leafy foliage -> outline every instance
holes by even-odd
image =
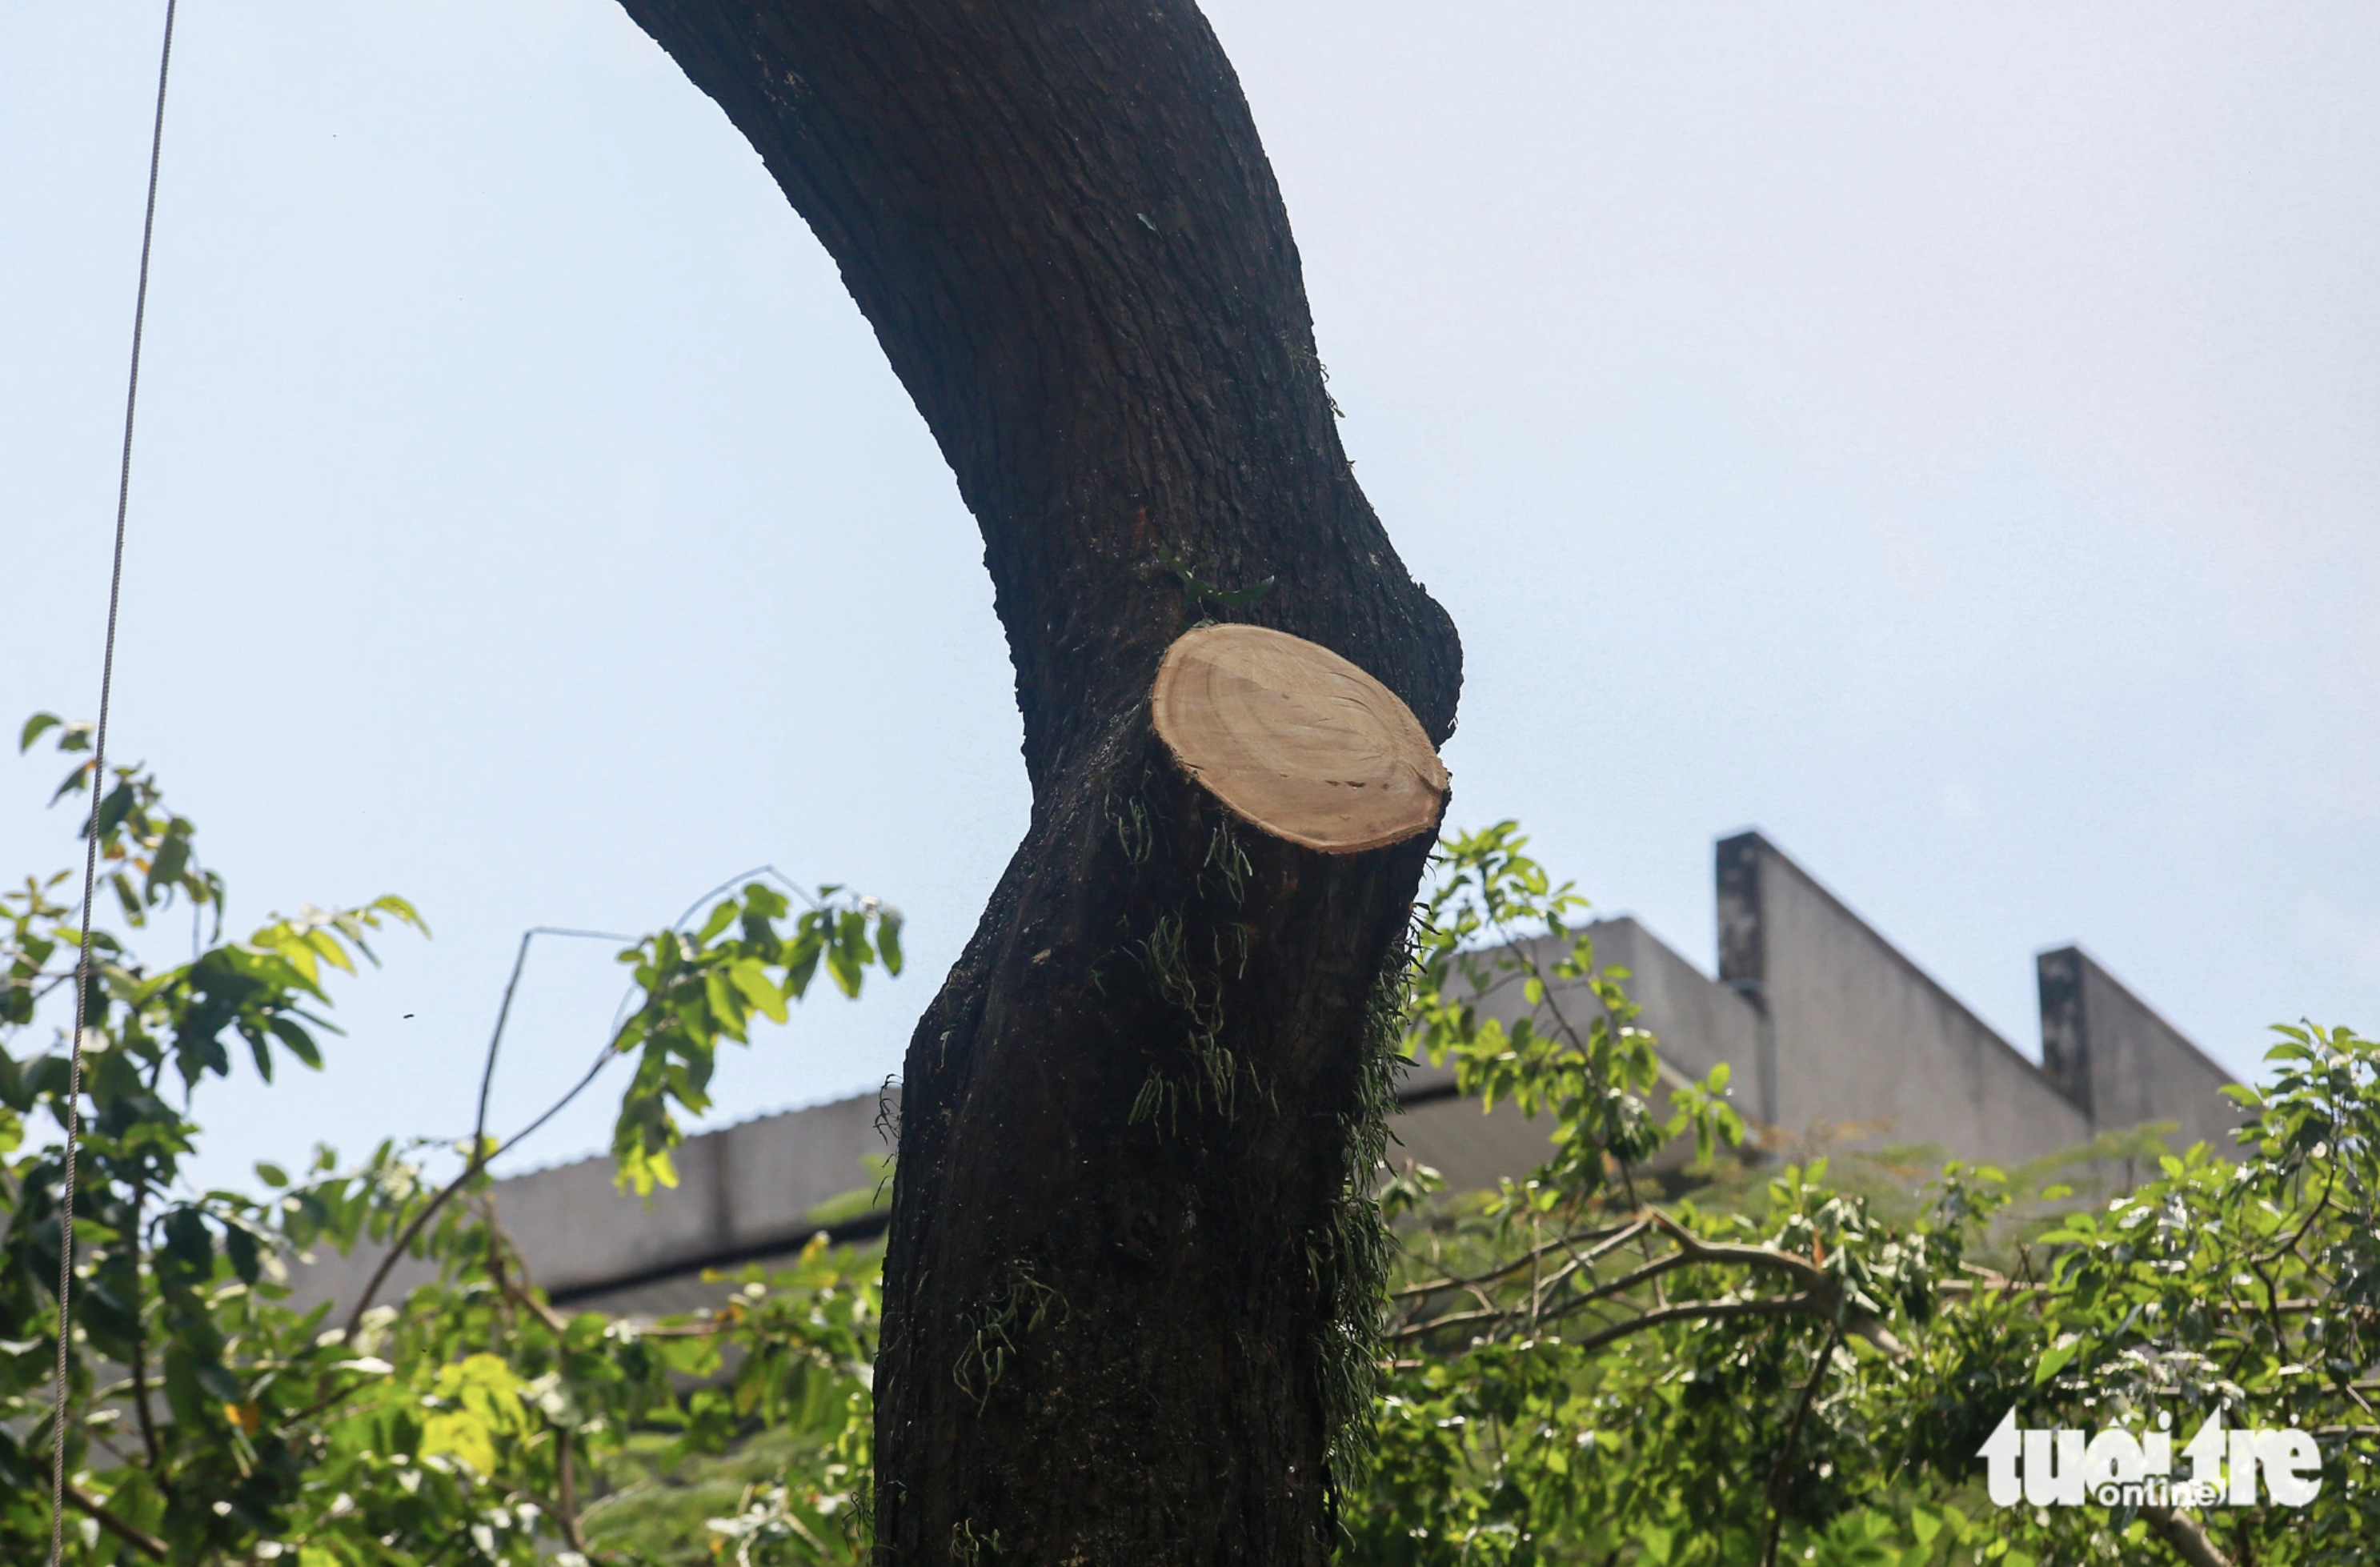
[[[756,881],[735,899],[721,902],[698,931],[659,931],[625,954],[644,998],[613,1041],[616,1053],[638,1052],[638,1065],[616,1123],[613,1148],[621,1185],[647,1196],[655,1184],[676,1185],[669,1151],[683,1139],[670,1103],[698,1114],[709,1107],[707,1089],[719,1039],[748,1043],[750,1020],[757,1015],[783,1025],[789,1002],[802,999],[822,963],[845,997],[857,998],[866,968],[880,962],[893,976],[902,970],[901,915],[872,897],[844,898],[840,887],[823,887],[809,907],[795,916],[783,893]],[[782,935],[777,925],[791,915],[794,928]]]
[[[1449,1197],[1427,1169],[1350,1171],[1346,1282],[1343,1385],[1362,1431],[1334,1446],[1346,1561],[1390,1565],[1798,1562],[1913,1567],[2170,1559],[2325,1567],[2365,1560],[2380,1527],[2372,1478],[2380,1306],[2380,1047],[2347,1030],[2284,1029],[2237,1160],[2203,1148],[2162,1156],[2157,1180],[2105,1202],[2078,1201],[2047,1167],[2010,1173],[1948,1162],[1914,1189],[1900,1166],[1851,1155],[1760,1161],[1720,1070],[1695,1083],[1670,1069],[1576,917],[1585,906],[1507,823],[1447,841],[1404,966],[1383,981],[1374,1039],[1453,1064],[1463,1092],[1540,1116],[1550,1132],[1546,1162],[1493,1192]],[[333,974],[355,975],[381,929],[421,924],[409,905],[392,899],[272,920],[242,941],[201,940],[188,963],[147,966],[122,934],[95,929],[78,1218],[70,1559],[319,1567],[618,1567],[856,1563],[868,1558],[877,1262],[818,1241],[785,1268],[723,1281],[717,1308],[650,1322],[557,1310],[528,1275],[495,1207],[484,1136],[464,1146],[461,1175],[430,1182],[434,1144],[385,1142],[354,1165],[322,1148],[300,1175],[261,1164],[267,1197],[188,1185],[192,1093],[237,1065],[320,1064]],[[634,1061],[613,1138],[621,1184],[644,1194],[673,1182],[679,1114],[702,1111],[717,1049],[787,1014],[822,969],[844,995],[902,965],[898,913],[831,886],[799,901],[758,881],[622,954],[638,989],[610,1051]],[[7,894],[0,942],[0,1560],[35,1561],[47,1543],[48,1372],[55,1351],[59,1149],[28,1140],[63,1112],[65,1057],[22,1044],[72,983],[75,930],[56,876]],[[1981,1487],[1981,1443],[2011,1408],[2024,1425],[2295,1424],[2320,1442],[2325,1486],[2307,1509],[1993,1508]],[[100,848],[125,931],[179,902],[221,922],[225,890],[145,769],[117,769],[103,799]],[[395,1304],[333,1315],[291,1305],[289,1261],[364,1245],[427,1259],[435,1275]],[[88,730],[37,716],[21,739],[87,750]],[[2076,1151],[2083,1165],[2140,1151],[2138,1134]],[[58,797],[95,785],[80,762]]]
[[[1348,1560],[1382,1563],[2034,1563],[2155,1559],[2310,1564],[2367,1561],[2380,1521],[2373,1483],[2375,1318],[2380,1047],[2346,1030],[2283,1029],[2268,1088],[2237,1091],[2259,1116],[2236,1163],[2204,1147],[2163,1158],[2160,1179],[2103,1205],[2009,1228],[2022,1184],[1996,1170],[1947,1163],[1912,1203],[1885,1203],[1830,1181],[1825,1159],[1755,1179],[1710,1162],[1742,1129],[1722,1102],[1724,1075],[1692,1085],[1662,1075],[1620,981],[1564,924],[1579,904],[1533,863],[1510,823],[1448,843],[1413,995],[1416,1043],[1485,1099],[1509,1097],[1552,1120],[1553,1154],[1532,1177],[1465,1204],[1430,1206],[1427,1172],[1406,1172],[1384,1198],[1413,1216],[1368,1488],[1349,1519]],[[2178,1512],[2165,1507],[1992,1508],[1977,1450],[2012,1407],[2022,1425],[2093,1429],[2168,1415],[2184,1429],[2216,1409],[2233,1425],[2302,1426],[2321,1441],[2325,1486],[2312,1507]],[[2136,1137],[2076,1151],[2088,1160],[2136,1146]],[[1694,1165],[1666,1151],[1692,1130]],[[1648,1201],[1648,1164],[1652,1174],[1676,1196]]]
[[[77,1563],[295,1561],[304,1567],[490,1567],[553,1559],[639,1560],[636,1548],[597,1546],[615,1476],[724,1452],[765,1431],[779,1460],[767,1488],[721,1520],[717,1537],[751,1563],[855,1561],[870,1430],[868,1387],[878,1311],[873,1263],[816,1245],[778,1272],[748,1271],[719,1309],[649,1323],[556,1311],[527,1274],[493,1206],[486,1142],[465,1147],[463,1174],[440,1186],[424,1178],[431,1145],[386,1143],[351,1167],[322,1148],[300,1177],[260,1164],[267,1197],[190,1187],[182,1168],[200,1134],[188,1105],[242,1054],[269,1081],[281,1056],[319,1067],[333,973],[354,976],[377,930],[422,923],[401,898],[355,907],[273,919],[240,941],[200,941],[188,963],[149,967],[118,934],[93,929],[75,1229],[69,1558]],[[37,1117],[63,1126],[67,1074],[63,1038],[41,1052],[21,1043],[73,982],[77,911],[57,902],[64,872],[7,894],[0,934],[0,1561],[35,1562],[47,1554],[62,1145],[25,1146]],[[746,1041],[755,1014],[782,1022],[820,966],[852,996],[869,967],[900,968],[898,912],[828,887],[797,912],[783,892],[757,882],[721,903],[697,929],[661,931],[627,952],[640,999],[610,1047],[638,1063],[619,1119],[624,1183],[667,1181],[677,1109],[698,1113],[720,1040]],[[100,852],[126,928],[138,930],[177,898],[221,917],[225,884],[196,859],[192,824],[166,809],[152,774],[120,768],[100,810]],[[364,1245],[427,1258],[436,1274],[396,1304],[347,1312],[291,1305],[290,1260]],[[40,715],[20,737],[85,751],[90,730]],[[92,786],[83,761],[55,797]]]

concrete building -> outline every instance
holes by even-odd
[[[2228,1152],[2238,1108],[2217,1092],[2230,1078],[2082,950],[2069,946],[2037,955],[2044,1051],[2038,1064],[1990,1028],[1791,859],[1756,832],[1725,838],[1717,845],[1718,976],[1706,976],[1632,917],[1591,925],[1598,966],[1629,969],[1628,988],[1668,1066],[1694,1080],[1727,1062],[1738,1108],[1789,1137],[1819,1126],[1851,1129],[1853,1143],[1931,1146],[1947,1157],[2012,1165],[2078,1146],[2101,1132],[2169,1122],[2177,1148],[2202,1140]],[[651,1208],[613,1189],[610,1160],[601,1157],[510,1178],[496,1186],[498,1216],[553,1298],[618,1312],[657,1313],[693,1308],[715,1296],[701,1272],[790,1256],[820,1229],[854,1240],[881,1229],[881,1209],[839,1218],[821,1205],[871,1184],[883,1153],[878,1095],[866,1095],[745,1123],[688,1139],[675,1156],[681,1186],[657,1193]],[[1547,1128],[1505,1107],[1489,1115],[1454,1091],[1451,1070],[1417,1065],[1406,1079],[1395,1153],[1438,1168],[1459,1191],[1526,1172],[1544,1159]],[[293,1281],[302,1299],[344,1298],[366,1286],[377,1257],[322,1257]],[[1483,1010],[1511,1021],[1524,1004],[1516,981],[1483,998]],[[1575,1021],[1592,1013],[1593,999],[1577,987],[1554,998]],[[383,1297],[395,1298],[424,1275],[411,1263],[394,1269]],[[1549,966],[1555,943],[1537,943]]]

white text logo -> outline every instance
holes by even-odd
[[[1978,1452],[1988,1463],[1988,1496],[1997,1506],[2076,1506],[2090,1501],[2110,1506],[2253,1506],[2258,1500],[2258,1476],[2271,1502],[2296,1508],[2313,1500],[2321,1487],[2319,1449],[2312,1434],[2299,1428],[2226,1429],[2219,1415],[2211,1415],[2179,1451],[2191,1465],[2188,1476],[2175,1476],[2171,1415],[2159,1415],[2159,1429],[2137,1435],[2113,1427],[2090,1437],[2080,1430],[2020,1428],[2012,1408]]]

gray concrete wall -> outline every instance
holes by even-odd
[[[867,1182],[866,1157],[882,1152],[872,1094],[757,1120],[687,1139],[675,1155],[681,1185],[654,1192],[651,1206],[614,1190],[609,1157],[589,1159],[503,1180],[495,1188],[498,1219],[520,1248],[535,1278],[558,1299],[619,1313],[662,1314],[708,1305],[718,1294],[698,1277],[703,1267],[789,1257],[816,1232],[815,1208]],[[1593,925],[1598,963],[1630,968],[1629,989],[1645,1009],[1639,1021],[1660,1038],[1664,1057],[1697,1079],[1722,1059],[1737,1064],[1740,1100],[1758,1029],[1757,1014],[1740,999],[1716,985],[1632,918]],[[1549,1154],[1550,1122],[1525,1117],[1508,1102],[1485,1114],[1475,1099],[1452,1096],[1452,1068],[1415,1063],[1404,1081],[1407,1106],[1392,1122],[1391,1162],[1411,1160],[1440,1171],[1453,1191],[1476,1190],[1527,1172]],[[377,1249],[298,1269],[293,1283],[299,1301],[348,1300],[366,1284],[382,1254]],[[1582,1028],[1600,1011],[1591,993],[1576,983],[1556,987],[1554,1001]],[[1483,998],[1483,1011],[1510,1024],[1526,1009],[1516,978]],[[393,1270],[380,1299],[391,1302],[431,1275],[425,1265],[407,1260]],[[1549,969],[1563,944],[1547,940],[1531,947]]]
[[[679,1186],[654,1190],[650,1205],[613,1186],[613,1164],[608,1154],[504,1179],[494,1185],[498,1221],[517,1245],[533,1277],[559,1300],[649,1283],[706,1266],[797,1251],[820,1227],[810,1215],[820,1205],[869,1183],[868,1157],[887,1151],[877,1127],[879,1096],[864,1095],[784,1114],[759,1118],[687,1139],[674,1155]],[[293,1271],[293,1296],[301,1306],[327,1297],[346,1304],[364,1289],[384,1252],[379,1248],[361,1248],[345,1258],[332,1254]],[[408,1258],[394,1269],[379,1300],[391,1303],[433,1274],[426,1265]]]
[[[1730,1063],[1738,1100],[1756,1104],[1762,1091],[1759,1061],[1762,1023],[1758,1012],[1740,996],[1708,978],[1631,916],[1597,921],[1585,928],[1597,968],[1627,970],[1623,987],[1641,1011],[1636,1024],[1656,1035],[1662,1057],[1685,1075],[1699,1079],[1719,1062]],[[1539,1027],[1549,1027],[1556,1010],[1582,1031],[1602,1010],[1583,980],[1550,984],[1548,1008],[1537,1014]],[[1511,1026],[1529,1010],[1519,972],[1502,976],[1477,1002],[1481,1013]],[[1568,938],[1543,937],[1516,944],[1548,975],[1569,952]],[[1451,1073],[1416,1067],[1409,1081],[1417,1086],[1451,1078]]]
[[[2037,954],[2045,1071],[2084,1108],[2095,1126],[2103,1131],[2171,1121],[2179,1127],[2169,1139],[2177,1149],[2203,1141],[2221,1154],[2236,1155],[2235,1131],[2247,1120],[2240,1106],[2220,1092],[2233,1079],[2178,1030],[2160,1017],[2081,948],[2070,946]]]
[[[1446,1179],[1449,1193],[1493,1189],[1503,1177],[1523,1177],[1550,1155],[1551,1122],[1525,1117],[1509,1101],[1484,1114],[1476,1099],[1450,1095],[1412,1104],[1392,1119],[1390,1129],[1393,1139],[1388,1156],[1392,1170],[1408,1160],[1435,1169]]]
[[[1715,982],[1632,917],[1619,917],[1587,926],[1597,967],[1628,970],[1623,985],[1640,1010],[1635,1025],[1654,1034],[1660,1057],[1679,1077],[1698,1081],[1721,1061],[1730,1064],[1732,1100],[1748,1118],[1757,1118],[1763,1092],[1761,1017],[1742,998]],[[1407,1105],[1392,1123],[1392,1160],[1408,1158],[1439,1170],[1454,1191],[1491,1187],[1503,1176],[1520,1176],[1548,1158],[1551,1122],[1526,1118],[1508,1104],[1484,1114],[1475,1099],[1431,1096],[1451,1089],[1452,1068],[1416,1064],[1406,1078]],[[1550,984],[1548,1003],[1536,1010],[1537,1027],[1550,1032],[1557,1014],[1582,1034],[1604,1010],[1583,980]],[[1477,1002],[1481,1013],[1511,1026],[1532,1011],[1524,998],[1522,974],[1502,976]],[[1521,943],[1545,974],[1568,954],[1567,939],[1548,937]],[[1654,1161],[1657,1166],[1685,1161],[1693,1150],[1690,1138]]]
[[[1786,1135],[1870,1121],[1881,1124],[1854,1145],[1932,1145],[1955,1157],[2018,1163],[2086,1142],[2092,1130],[2088,1117],[2044,1073],[1764,837],[1744,832],[1717,845],[1721,978],[1763,1009],[1774,1032],[1777,1088],[1773,1122]]]
[[[2087,1142],[2093,1132],[2167,1120],[2180,1123],[2180,1143],[2204,1139],[2228,1151],[2237,1110],[2218,1095],[2224,1073],[2077,948],[2040,954],[2046,1069],[2026,1059],[1761,835],[1746,832],[1718,844],[1720,978],[1709,978],[1635,920],[1621,917],[1589,926],[1598,966],[1630,970],[1625,983],[1675,1080],[1698,1079],[1726,1061],[1738,1111],[1792,1136],[1832,1124],[1882,1122],[1856,1145],[1931,1144],[1952,1157],[2011,1165]],[[882,1153],[876,1095],[866,1095],[694,1136],[677,1153],[681,1186],[655,1193],[650,1208],[613,1190],[608,1157],[511,1177],[497,1185],[497,1212],[540,1282],[560,1299],[626,1314],[689,1310],[716,1297],[698,1270],[789,1257],[818,1230],[817,1207],[869,1181],[866,1159]],[[1390,1158],[1434,1166],[1455,1192],[1490,1187],[1545,1160],[1552,1126],[1504,1104],[1484,1115],[1475,1100],[1453,1095],[1451,1069],[1416,1064],[1407,1075]],[[347,1297],[362,1288],[379,1257],[322,1258],[292,1280],[300,1301]],[[1519,977],[1509,975],[1479,1000],[1482,1012],[1511,1024],[1528,1010]],[[1590,991],[1573,981],[1553,987],[1551,1004],[1583,1030],[1600,1011]],[[395,1269],[382,1299],[395,1299],[428,1272],[410,1262]],[[1548,937],[1527,946],[1548,970],[1567,943]],[[1682,1162],[1691,1147],[1680,1147],[1654,1162]]]
[[[1641,1010],[1637,1022],[1655,1035],[1662,1057],[1690,1079],[1699,1081],[1721,1062],[1730,1065],[1732,1103],[1747,1119],[1763,1120],[1776,1092],[1768,1064],[1766,1019],[1744,996],[1706,976],[1634,919],[1622,917],[1594,925],[1597,963],[1629,970],[1623,988]]]

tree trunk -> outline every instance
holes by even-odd
[[[1385,682],[1440,744],[1452,730],[1461,654],[1450,620],[1406,573],[1349,471],[1318,362],[1297,258],[1278,190],[1230,64],[1191,0],[622,0],[627,10],[729,115],[832,255],[978,517],[1014,662],[1034,807],[1030,830],[908,1050],[878,1386],[878,1559],[897,1563],[1320,1562],[1330,1555],[1331,1429],[1362,1389],[1366,1231],[1358,1207],[1382,1043],[1366,1010],[1401,937],[1430,839],[1337,856],[1291,845],[1234,820],[1172,766],[1149,735],[1148,692],[1163,652],[1197,613],[1169,557],[1228,589],[1275,580],[1262,600],[1227,613],[1320,642]]]

